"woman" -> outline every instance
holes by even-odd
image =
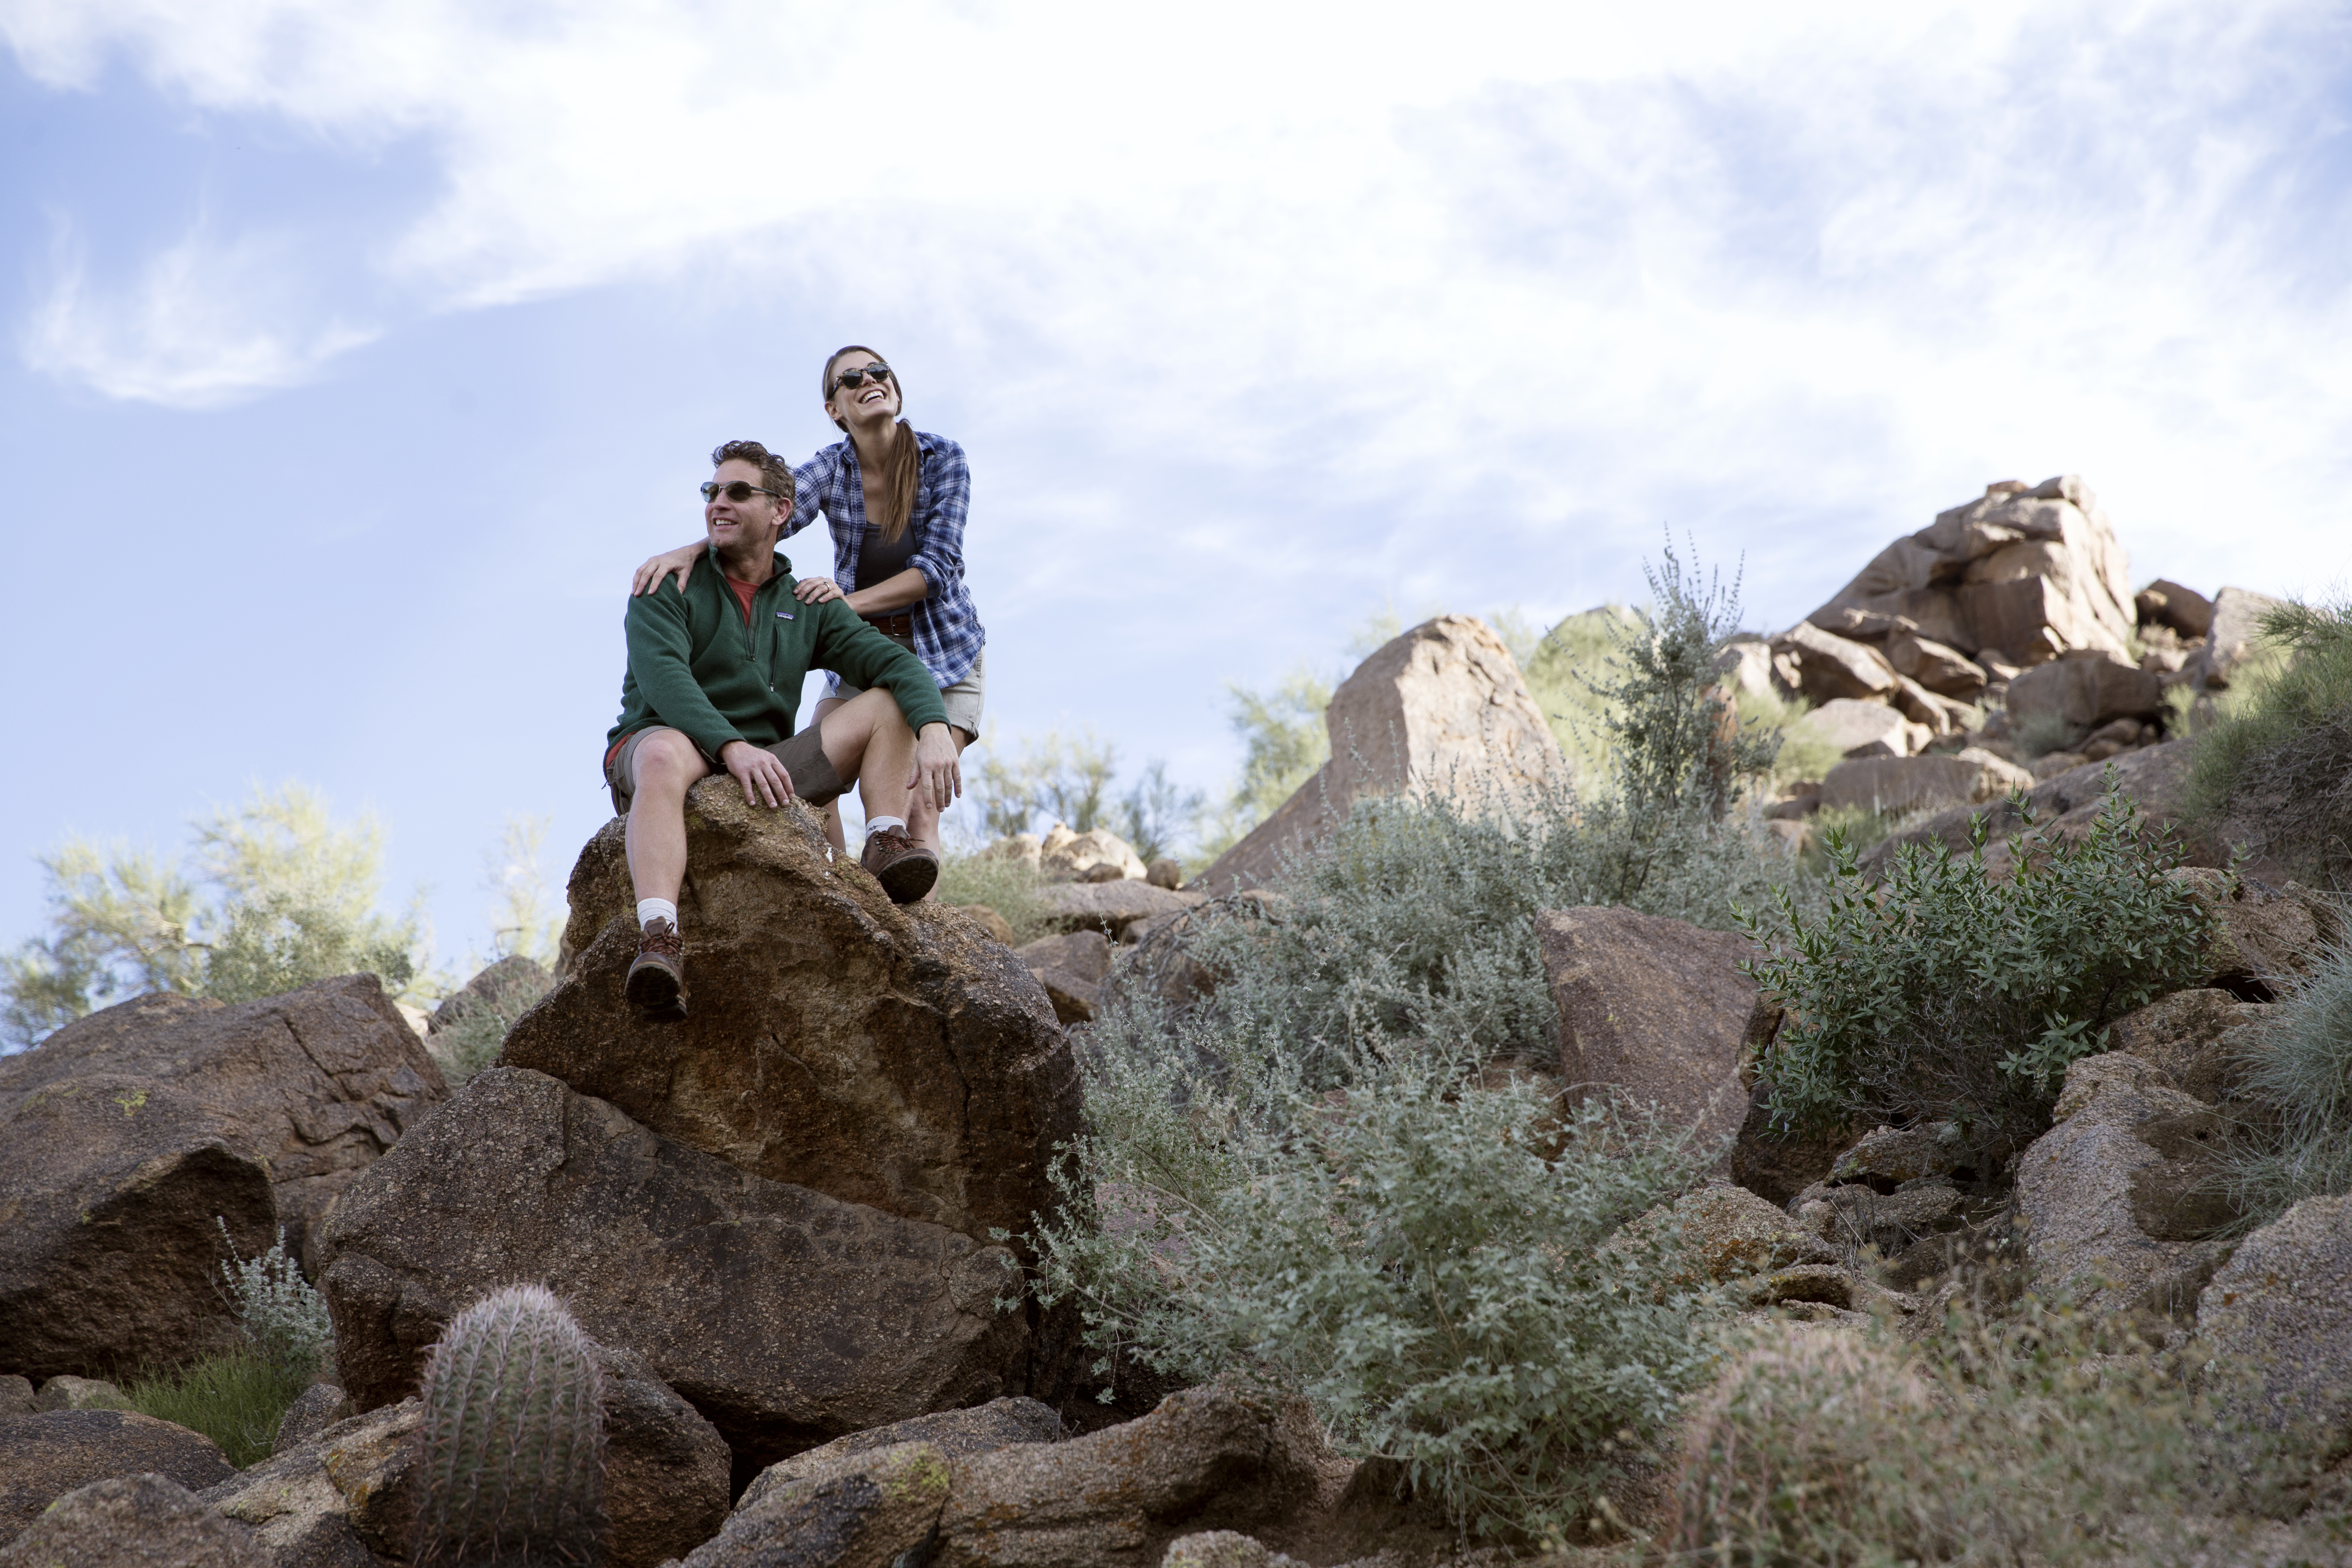
[[[845,596],[851,609],[915,654],[938,682],[959,752],[978,737],[983,701],[984,634],[963,580],[962,542],[971,485],[964,453],[952,439],[916,431],[903,420],[903,391],[894,372],[871,349],[854,344],[835,351],[823,367],[820,388],[824,413],[847,436],[795,470],[796,504],[785,538],[826,516],[835,543],[835,577],[803,577],[793,591],[805,604]],[[666,574],[675,574],[681,589],[707,547],[699,542],[647,560],[636,570],[632,591],[650,594]],[[818,721],[860,691],[834,674],[812,718]],[[826,807],[825,836],[838,848],[844,844],[837,806]],[[935,816],[915,840],[935,855],[941,853]]]

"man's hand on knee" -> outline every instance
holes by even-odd
[[[719,759],[742,788],[747,803],[779,807],[794,795],[790,777],[783,764],[769,751],[742,741],[733,741],[722,747]]]
[[[960,752],[949,725],[937,722],[926,724],[917,736],[914,773],[908,786],[916,793],[918,800],[928,800],[937,811],[946,811],[961,793]]]

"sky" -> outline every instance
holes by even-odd
[[[624,589],[636,561],[697,536],[709,448],[748,436],[800,458],[831,440],[814,381],[831,348],[868,342],[901,371],[910,421],[963,444],[974,476],[967,575],[988,632],[991,745],[1083,729],[1213,795],[1239,769],[1226,695],[1306,665],[1330,676],[1370,616],[1516,609],[1536,624],[1605,601],[1635,601],[1665,539],[1741,579],[1746,625],[1777,630],[1821,603],[1884,544],[1999,479],[2083,474],[2115,519],[2136,578],[2324,595],[2352,561],[2352,10],[2303,3],[1431,5],[689,4],[460,0],[0,0],[0,537],[15,601],[0,626],[20,745],[0,782],[0,946],[41,927],[40,852],[74,832],[177,853],[194,813],[291,779],[387,827],[389,904],[423,892],[445,963],[488,947],[486,857],[511,816],[545,817],[552,881],[609,813],[595,763],[617,708]],[[821,530],[786,546],[799,572],[830,571]]]

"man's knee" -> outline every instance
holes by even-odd
[[[680,792],[709,771],[693,742],[679,731],[665,731],[648,736],[636,746],[633,760],[635,794]]]

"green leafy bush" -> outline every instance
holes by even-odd
[[[1779,1332],[1741,1353],[1693,1408],[1664,1543],[1678,1561],[1748,1568],[1796,1564],[2057,1564],[2092,1561],[2187,1561],[2199,1544],[2184,1516],[2260,1506],[2293,1468],[2282,1447],[2218,1423],[2214,1391],[2230,1378],[2191,1347],[2163,1354],[2117,1336],[2100,1320],[2029,1299],[2001,1321],[1956,1316],[1916,1352],[1879,1335],[1825,1329]]]
[[[2032,808],[2021,795],[2010,802],[2028,829],[2012,847],[2015,870],[2005,881],[1988,874],[1985,819],[1977,819],[1971,853],[1905,845],[1883,883],[1865,881],[1850,844],[1831,837],[1832,885],[1823,912],[1811,919],[1784,895],[1778,923],[1749,922],[1764,950],[1749,969],[1788,1011],[1762,1068],[1776,1120],[1784,1126],[1843,1125],[1858,1116],[1892,1122],[1957,1120],[1982,1149],[2019,1148],[2042,1131],[2067,1064],[2095,1050],[2107,1023],[2192,979],[2210,921],[2183,881],[2167,875],[2181,859],[2176,836],[2147,832],[2130,796],[2110,791],[2088,832],[2074,843],[2034,826]]]
[[[283,1230],[268,1250],[249,1260],[237,1255],[224,1221],[216,1216],[216,1224],[230,1258],[220,1266],[227,1294],[236,1306],[240,1332],[253,1352],[309,1380],[319,1372],[334,1336],[324,1296],[304,1278],[295,1259],[286,1252]]]
[[[2266,1018],[2260,1047],[2246,1054],[2239,1092],[2260,1111],[2242,1118],[2228,1154],[2227,1185],[2242,1216],[2238,1228],[2250,1229],[2267,1223],[2304,1198],[2352,1193],[2352,944],[2338,942],[2317,954],[2308,973]]]
[[[2226,704],[2199,741],[2191,777],[2192,814],[2204,826],[2221,828],[2254,850],[2287,863],[2316,883],[2341,889],[2352,872],[2352,604],[2326,606],[2286,605],[2268,613],[2262,622],[2264,638],[2288,657]]]
[[[1704,1300],[1654,1291],[1665,1262],[1636,1247],[1601,1248],[1621,1224],[1690,1183],[1701,1161],[1679,1142],[1591,1105],[1560,1118],[1549,1096],[1531,1085],[1465,1086],[1462,1062],[1449,1056],[1367,1054],[1350,1064],[1351,1090],[1327,1094],[1277,1053],[1223,1073],[1192,1072],[1164,1054],[1103,1063],[1089,1098],[1094,1130],[1055,1169],[1066,1208],[1032,1237],[1042,1259],[1041,1298],[1076,1297],[1094,1343],[1191,1380],[1245,1363],[1275,1372],[1305,1391],[1343,1449],[1391,1458],[1465,1530],[1556,1540],[1590,1514],[1610,1468],[1652,1445],[1706,1361]]]

